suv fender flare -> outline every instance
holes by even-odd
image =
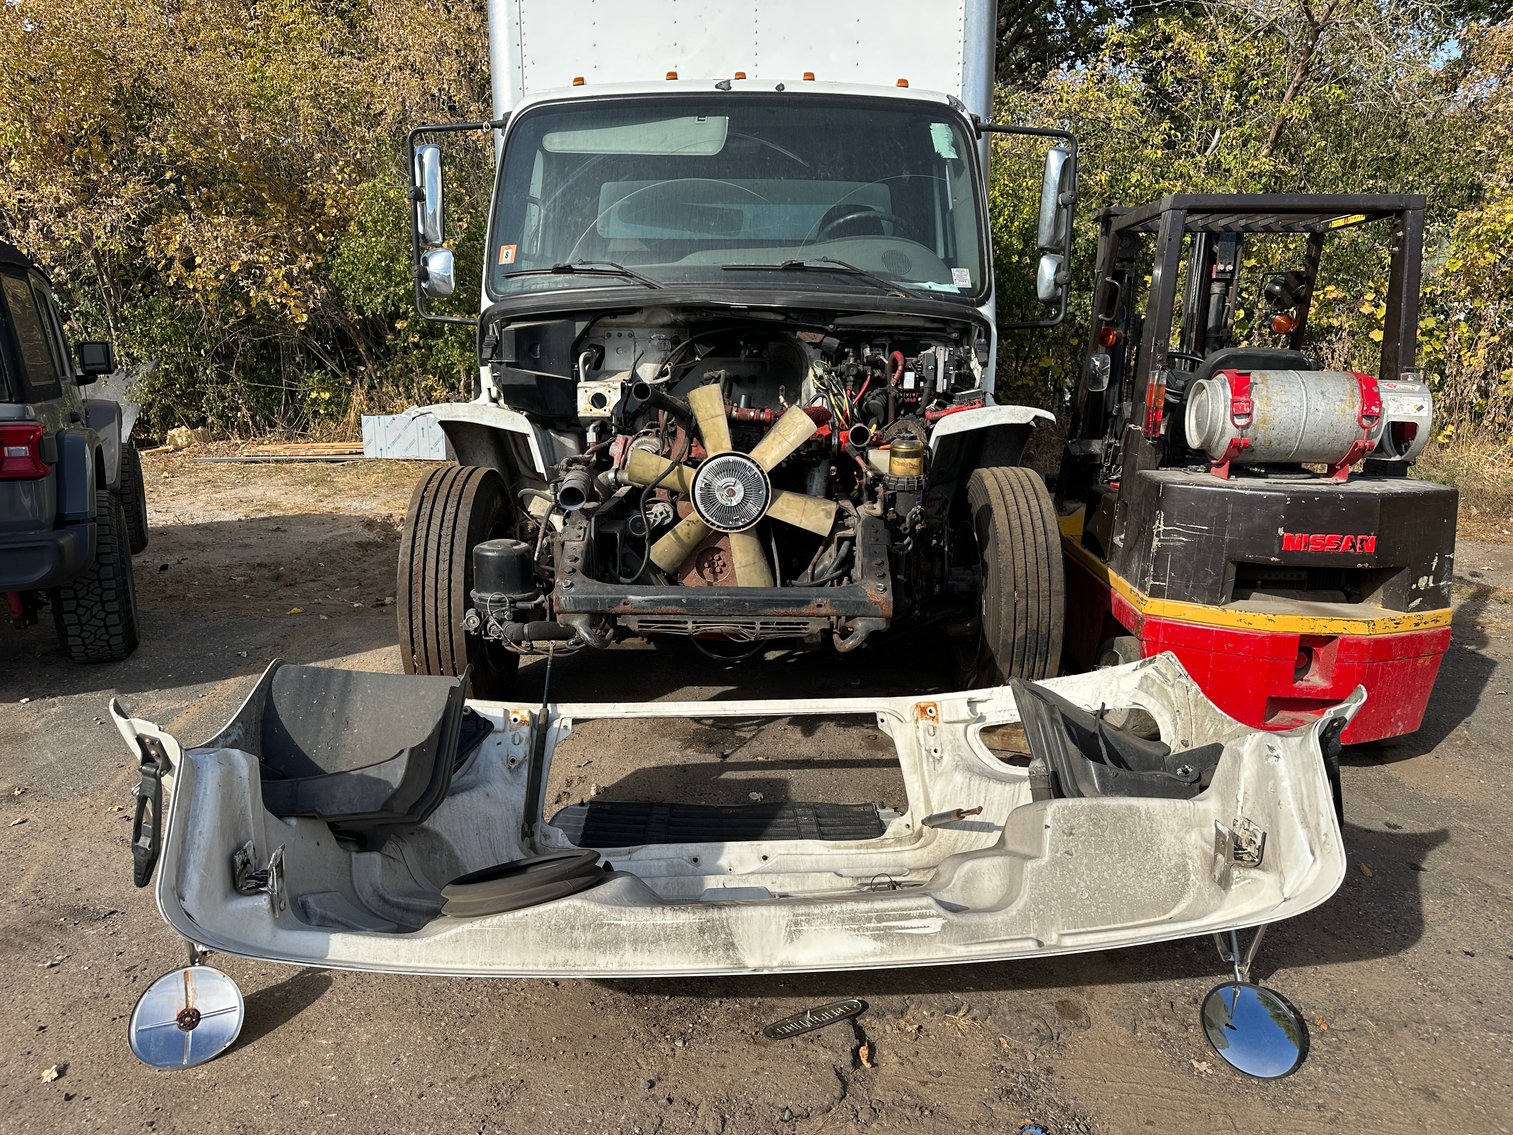
[[[1018,465],[1033,431],[1041,422],[1054,423],[1055,417],[1045,410],[1017,405],[993,405],[947,413],[938,420],[931,435],[931,481],[937,484],[964,480],[972,468],[985,465],[1006,466]]]
[[[105,482],[98,487],[118,491],[120,486],[121,456],[121,447],[123,435],[122,406],[112,399],[83,399],[84,422],[97,434],[103,459]]]
[[[57,521],[60,525],[92,521],[95,517],[95,494],[97,486],[96,438],[93,431],[79,428],[60,430],[57,435],[58,454],[57,473]]]
[[[460,464],[498,469],[504,476],[512,494],[523,488],[546,488],[548,469],[578,452],[578,443],[569,436],[548,430],[517,411],[487,402],[437,404],[417,408],[414,413],[431,415],[437,420]]]

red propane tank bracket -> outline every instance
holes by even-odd
[[[1363,432],[1339,461],[1328,467],[1328,475],[1334,479],[1343,481],[1348,479],[1351,466],[1363,458],[1373,449],[1375,444],[1370,434],[1382,419],[1383,407],[1379,384],[1375,377],[1359,372],[1352,372],[1360,390],[1360,410],[1357,421]]]
[[[1242,435],[1231,439],[1222,457],[1210,466],[1211,473],[1222,479],[1228,479],[1230,475],[1230,465],[1251,443],[1251,439],[1243,435],[1243,431],[1252,424],[1254,412],[1251,372],[1246,371],[1227,371],[1220,372],[1230,388],[1230,420]]]

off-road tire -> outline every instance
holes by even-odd
[[[1022,467],[990,467],[973,470],[967,482],[954,534],[958,561],[977,566],[981,585],[971,631],[956,652],[958,676],[969,688],[997,687],[1012,678],[1035,680],[1053,676],[1060,666],[1064,613],[1064,579],[1059,533],[1053,502],[1041,478],[1033,469]]]
[[[122,504],[126,521],[129,549],[134,556],[147,549],[149,538],[147,506],[140,455],[133,445],[122,443],[120,479],[118,495]]]
[[[123,660],[132,654],[139,644],[133,572],[129,547],[129,525],[121,502],[116,495],[102,489],[96,492],[96,547],[94,560],[88,568],[70,582],[52,591],[51,599],[58,642],[75,662],[107,662]]]
[[[470,694],[476,698],[503,699],[512,694],[519,665],[519,655],[465,631],[463,621],[472,601],[472,549],[484,540],[512,535],[513,511],[503,477],[493,469],[469,466],[449,466],[431,472],[417,485],[409,504],[399,552],[396,597],[398,630],[402,662],[406,673],[457,676],[470,666]]]

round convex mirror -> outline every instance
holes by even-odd
[[[1301,1066],[1307,1054],[1309,1041],[1306,1025],[1300,1013],[1284,998],[1273,990],[1247,982],[1230,981],[1213,988],[1203,1000],[1201,1011],[1204,1032],[1218,1056],[1240,1072],[1256,1078],[1273,1079],[1287,1076]]]
[[[222,972],[207,966],[192,966],[168,973],[153,983],[138,1000],[130,1019],[130,1045],[136,1057],[155,1068],[183,1068],[205,1063],[228,1049],[240,1033],[245,1014],[243,998],[236,984]]]

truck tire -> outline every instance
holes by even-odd
[[[981,584],[973,625],[956,652],[958,675],[969,688],[998,686],[1013,678],[1036,680],[1055,675],[1059,667],[1063,632],[1064,582],[1059,533],[1053,503],[1042,479],[1034,470],[1022,467],[990,467],[975,469],[968,479],[955,530],[958,563],[978,568]]]
[[[72,581],[54,590],[51,596],[57,638],[66,653],[76,662],[122,661],[133,653],[139,643],[135,594],[126,514],[118,497],[106,490],[96,491],[96,554],[90,566]]]
[[[398,628],[402,662],[406,673],[459,676],[470,666],[470,696],[503,700],[513,692],[520,656],[465,631],[464,618],[472,602],[472,548],[485,540],[513,534],[513,511],[504,480],[496,470],[481,467],[451,466],[432,471],[417,486],[409,505],[399,553],[396,598]]]
[[[131,554],[139,554],[147,548],[149,539],[147,506],[140,455],[133,445],[123,442],[122,448],[119,495],[126,520],[128,542]]]

